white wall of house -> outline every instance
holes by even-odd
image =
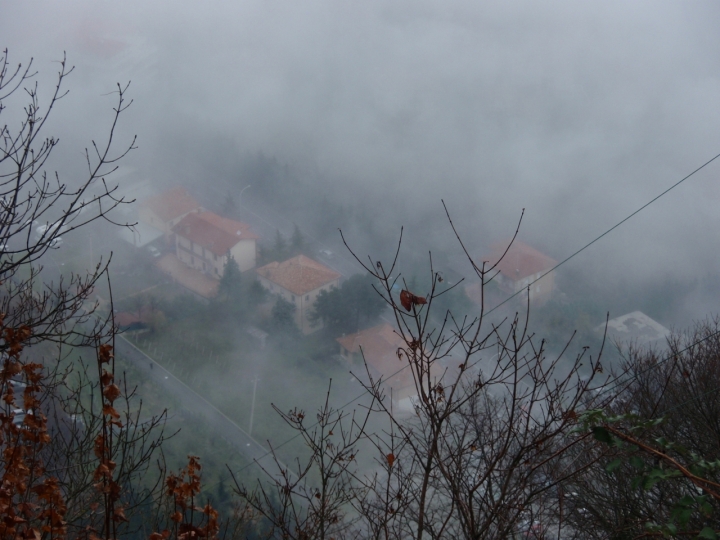
[[[318,295],[324,290],[330,291],[334,287],[339,286],[339,279],[333,281],[303,295],[297,295],[279,285],[272,282],[261,276],[258,276],[260,283],[273,294],[281,297],[296,306],[295,321],[299,329],[306,335],[314,332],[322,328],[322,323],[313,326],[308,319],[308,316],[313,307]]]
[[[203,272],[217,279],[222,277],[227,260],[227,255],[217,255],[210,251],[184,237],[176,235],[176,256],[185,264],[195,269]],[[254,239],[248,239],[237,244],[231,251],[232,256],[234,257],[241,271],[245,271],[254,267],[256,250]]]
[[[231,254],[237,263],[241,271],[244,272],[255,267],[256,265],[256,242],[253,238],[246,240],[242,240],[235,245],[230,251]]]
[[[176,255],[179,260],[185,264],[197,270],[202,270],[202,264],[203,262],[201,254],[198,254],[197,248],[199,247],[186,238],[176,235]]]

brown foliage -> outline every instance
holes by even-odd
[[[427,304],[426,298],[424,297],[417,296],[410,292],[406,290],[402,290],[400,294],[400,300],[401,304],[407,312],[411,311],[412,307],[416,305],[420,305]]]
[[[43,282],[41,271],[44,256],[61,245],[61,238],[98,220],[114,223],[112,209],[129,202],[116,196],[117,186],[109,183],[118,161],[133,148],[134,141],[117,153],[114,142],[118,120],[129,105],[124,87],[118,86],[116,105],[106,141],[92,144],[93,152],[85,151],[86,177],[74,179],[73,186],[65,185],[58,174],[47,173],[44,168],[58,140],[44,133],[48,117],[63,95],[63,83],[72,70],[62,58],[54,91],[41,108],[31,63],[11,69],[6,51],[0,54],[0,92],[5,106],[18,96],[26,97],[16,132],[5,123],[0,128],[0,242],[3,251],[0,260],[0,387],[2,398],[0,413],[0,538],[116,538],[120,532],[116,526],[129,520],[129,512],[155,497],[151,480],[143,478],[163,442],[162,416],[141,423],[129,412],[133,391],[115,381],[112,307],[104,317],[94,296],[100,280],[108,275],[108,261],[100,262],[87,275],[65,274],[52,284]],[[77,371],[61,363],[74,347],[90,347],[96,354],[98,376],[92,377],[82,360]]]
[[[27,328],[15,329],[2,327],[1,331],[5,337],[6,353],[0,373],[0,385],[5,391],[3,399],[9,412],[0,414],[0,442],[2,446],[2,476],[0,480],[0,535],[4,538],[36,538],[47,532],[56,537],[67,533],[65,517],[66,507],[64,498],[57,478],[47,474],[41,451],[50,441],[47,426],[47,418],[40,407],[37,396],[42,378],[42,365],[21,362],[20,357],[26,343],[31,336]],[[24,418],[22,423],[15,422],[17,400],[14,394],[14,377],[22,376],[26,384],[23,395]]]
[[[188,465],[177,474],[169,474],[166,480],[166,493],[172,502],[172,513],[169,520],[173,523],[172,530],[166,528],[161,532],[155,532],[150,536],[150,540],[164,540],[171,537],[178,540],[185,540],[202,539],[215,540],[220,530],[220,523],[219,514],[208,502],[203,506],[196,506],[196,500],[201,490],[200,457],[189,455],[188,460]],[[199,517],[199,522],[195,523],[195,517]]]

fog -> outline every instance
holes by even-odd
[[[720,152],[720,35],[717,31],[720,8],[715,2],[537,2],[323,1],[283,2],[272,0],[231,3],[43,1],[6,3],[1,9],[0,36],[12,63],[33,61],[46,103],[64,50],[75,71],[65,84],[70,93],[60,102],[48,129],[62,140],[51,164],[67,182],[83,171],[83,149],[108,131],[117,83],[126,84],[133,104],[121,120],[119,142],[138,134],[137,149],[122,162],[124,182],[148,180],[159,189],[184,185],[208,208],[218,209],[227,195],[242,196],[242,206],[260,213],[269,226],[290,235],[294,223],[345,258],[336,229],[341,226],[359,255],[387,259],[394,250],[401,226],[405,226],[406,274],[423,274],[428,251],[436,252],[435,264],[471,278],[471,269],[457,248],[440,200],[444,200],[466,244],[479,261],[493,243],[511,238],[524,208],[519,238],[561,261]],[[567,264],[558,275],[559,288],[574,298],[592,297],[611,317],[641,308],[668,327],[683,327],[718,310],[720,159],[698,173]],[[258,193],[262,166],[291,181],[294,201],[273,209],[272,198]],[[329,205],[340,209],[317,226]]]
[[[42,81],[47,81],[64,50],[76,70],[67,87],[71,92],[55,117],[68,157],[80,151],[92,136],[102,132],[114,83],[131,81],[132,106],[122,128],[139,136],[139,150],[126,162],[153,180],[201,185],[230,174],[236,156],[261,151],[291,165],[310,180],[332,184],[339,196],[352,200],[360,193],[394,203],[380,212],[391,227],[422,220],[445,228],[440,199],[446,199],[468,230],[500,239],[508,235],[522,208],[527,208],[524,236],[560,257],[612,224],[717,153],[718,37],[714,29],[719,9],[712,3],[607,3],[591,5],[569,3],[456,3],[440,6],[430,2],[302,2],[247,2],[231,7],[157,3],[43,2],[4,6],[0,32],[14,62],[34,57]],[[698,175],[584,256],[586,264],[639,279],[667,271],[687,276],[715,264],[715,212],[717,166]]]

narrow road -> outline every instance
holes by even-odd
[[[119,356],[133,364],[146,377],[155,382],[163,389],[177,398],[185,410],[201,418],[225,440],[234,447],[250,461],[258,463],[267,471],[271,473],[279,472],[268,450],[212,404],[163,367],[121,335],[117,335],[116,352]],[[288,469],[283,463],[282,468]]]

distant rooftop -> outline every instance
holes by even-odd
[[[299,255],[281,263],[277,262],[272,262],[257,269],[257,274],[266,279],[297,295],[303,295],[340,278],[341,274],[303,255]]]
[[[611,340],[623,342],[634,342],[640,345],[648,344],[666,339],[671,334],[670,330],[640,311],[635,311],[608,321],[607,331],[607,335]],[[605,329],[605,323],[596,326],[596,332],[603,332]]]
[[[199,208],[200,204],[189,194],[185,188],[180,187],[176,187],[144,200],[139,204],[149,208],[164,221],[170,221]]]
[[[392,395],[394,399],[400,399],[418,394],[413,375],[413,371],[408,366],[408,359],[407,355],[408,345],[395,329],[388,322],[347,336],[336,339],[347,353],[359,353],[361,349],[365,360],[372,376],[376,381],[381,376],[385,384],[392,388]],[[430,373],[433,378],[437,376],[437,366],[433,366]],[[399,357],[398,353],[399,348],[404,351]]]
[[[369,363],[373,359],[377,361],[386,357],[393,358],[397,361],[397,349],[406,346],[405,342],[389,323],[377,326],[349,335],[336,339],[348,353],[357,353],[362,348]]]
[[[497,269],[506,277],[514,281],[528,277],[538,273],[546,272],[552,268],[558,263],[555,260],[532,247],[520,241],[515,240],[505,256],[498,265]],[[494,246],[489,260],[493,263],[497,262],[503,254],[508,244],[498,245]]]

